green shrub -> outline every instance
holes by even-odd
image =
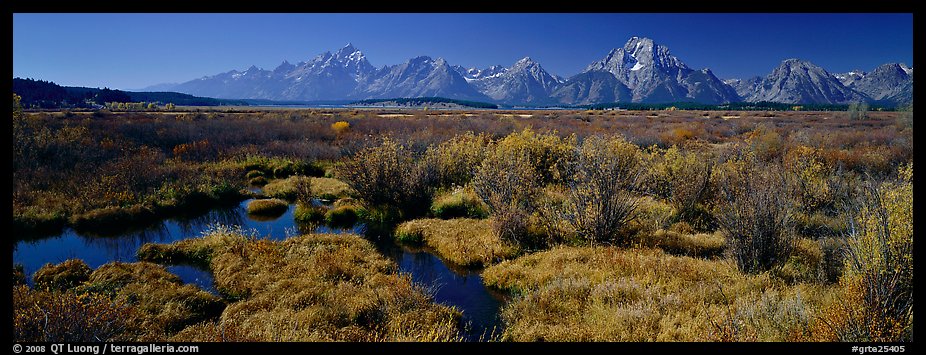
[[[533,203],[539,191],[538,182],[534,174],[534,170],[527,156],[508,156],[504,158],[491,154],[483,163],[473,180],[475,189],[484,201],[490,208],[492,222],[495,229],[502,238],[520,244],[532,244],[536,242],[528,239],[528,218],[535,208]]]
[[[845,273],[840,281],[843,288],[843,302],[829,313],[834,316],[836,338],[841,341],[868,341],[883,342],[912,341],[913,333],[914,274],[913,245],[913,162],[900,167],[897,181],[888,181],[881,184],[866,186],[856,202],[853,217],[853,228],[848,242]]]
[[[538,135],[528,128],[518,133],[513,133],[489,147],[485,158],[473,178],[473,187],[476,193],[489,207],[492,224],[497,234],[507,241],[530,248],[541,246],[547,242],[541,234],[530,232],[537,229],[531,222],[532,216],[537,210],[536,201],[545,185],[563,182],[568,175],[574,159],[575,136],[564,139],[552,134]]]
[[[656,161],[651,167],[647,182],[649,190],[664,198],[677,210],[673,220],[687,222],[696,226],[698,230],[710,230],[713,226],[711,220],[702,216],[711,217],[706,213],[701,213],[703,204],[709,201],[713,191],[711,183],[711,174],[714,167],[714,159],[710,156],[691,151],[682,151],[675,145],[666,150],[657,150],[653,152]]]
[[[442,187],[465,186],[471,181],[475,170],[481,163],[485,156],[489,140],[488,136],[484,133],[477,135],[471,132],[465,132],[439,144],[430,146],[425,155],[425,159],[436,168],[439,175],[437,185]]]

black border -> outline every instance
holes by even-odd
[[[434,12],[479,13],[514,13],[518,12],[553,13],[617,12],[622,13],[815,13],[914,13],[914,34],[923,33],[915,10],[916,0],[881,0],[855,4],[826,2],[792,2],[716,1],[712,2],[667,0],[649,1],[611,1],[595,4],[569,2],[543,3],[532,1],[518,3],[479,0],[463,1],[434,1],[417,4],[409,2],[381,1],[371,3],[294,0],[263,2],[198,2],[187,0],[134,1],[112,2],[69,0],[6,0],[5,4],[9,9],[7,30],[12,54],[13,13],[266,13],[289,12],[324,13],[347,12],[380,13],[425,13]],[[867,343],[567,343],[546,344],[540,343],[463,343],[459,344],[407,343],[372,344],[366,343],[184,343],[200,346],[200,354],[241,352],[248,353],[326,353],[332,351],[355,353],[389,353],[393,352],[414,353],[471,354],[478,351],[506,352],[511,351],[575,352],[586,350],[596,350],[608,352],[716,352],[740,354],[757,350],[779,353],[808,352],[828,352],[852,354],[852,346],[903,345],[906,353],[914,353],[916,341],[912,343],[873,344]],[[8,334],[12,333],[12,308],[6,308],[7,320],[4,324]],[[9,266],[12,256],[9,251],[1,255]],[[921,259],[915,256],[915,268],[920,269]],[[11,205],[5,205],[7,216],[11,215]],[[8,251],[12,249],[12,240],[7,238]],[[160,345],[180,343],[157,342]],[[914,214],[919,210],[914,202]],[[921,52],[914,46],[915,53]]]

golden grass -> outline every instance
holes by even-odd
[[[503,308],[502,315],[507,326],[503,335],[504,340],[524,341],[804,341],[817,339],[814,310],[833,301],[833,288],[812,284],[799,284],[790,286],[766,273],[753,276],[742,274],[730,260],[709,260],[668,255],[657,249],[620,249],[613,247],[560,247],[524,256],[492,266],[483,273],[484,282],[489,286],[511,291],[520,295]]]
[[[293,201],[296,197],[297,181],[306,179],[310,180],[311,191],[313,196],[320,199],[333,200],[350,196],[351,190],[348,185],[341,181],[333,178],[319,177],[291,176],[287,178],[274,180],[266,184],[263,188],[263,193],[270,197]]]
[[[332,208],[327,211],[324,216],[324,220],[327,225],[335,227],[343,227],[345,228],[350,227],[357,223],[358,219],[358,212],[357,214],[358,206],[344,205]]]
[[[44,265],[34,274],[33,278],[36,288],[54,290],[64,290],[75,287],[88,280],[92,270],[85,262],[79,259],[70,259],[58,264],[53,264],[49,263]]]
[[[693,234],[687,233],[680,233],[676,231],[660,229],[653,233],[640,237],[639,245],[650,247],[656,247],[661,249],[668,253],[676,255],[696,257],[704,257],[708,258],[721,256],[725,250],[726,244],[726,240],[723,234],[719,232],[715,232],[710,234],[702,233]]]
[[[137,316],[133,338],[137,341],[151,341],[162,340],[189,325],[195,324],[218,316],[226,306],[221,299],[200,289],[193,285],[185,284],[175,275],[169,272],[162,266],[148,262],[128,263],[113,262],[100,267],[91,274],[88,281],[74,289],[79,293],[87,293],[110,296],[115,302],[132,307]]]
[[[332,178],[322,177],[311,177],[311,188],[314,196],[321,199],[331,200],[335,200],[340,198],[347,197],[353,192],[348,185],[340,180]]]
[[[254,200],[248,203],[247,209],[249,214],[265,216],[279,216],[286,212],[288,208],[288,203],[282,199],[264,199]]]
[[[316,234],[293,237],[283,241],[271,241],[246,237],[233,230],[220,228],[203,237],[172,244],[178,252],[198,253],[210,249],[209,264],[219,291],[237,301],[230,304],[218,321],[188,327],[171,340],[212,341],[217,340],[296,341],[413,341],[460,340],[459,328],[460,312],[453,308],[433,303],[429,295],[413,283],[408,275],[397,273],[395,264],[379,254],[370,242],[357,235],[332,235]]]
[[[431,212],[436,218],[447,219],[464,217],[467,218],[486,218],[489,214],[487,205],[470,189],[459,188],[454,190],[440,195],[435,198],[431,206]]]
[[[503,241],[493,229],[489,220],[463,219],[446,220],[434,219],[421,219],[404,222],[396,228],[396,239],[407,242],[423,242],[433,248],[445,259],[462,266],[470,266],[487,265],[494,262],[514,257],[518,252],[517,246]]]

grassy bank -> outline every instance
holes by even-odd
[[[813,311],[835,301],[834,286],[799,284],[791,286],[767,274],[745,276],[730,260],[711,260],[669,255],[657,249],[622,249],[611,247],[557,247],[550,250],[528,255],[490,267],[483,274],[486,285],[518,294],[501,312],[506,325],[504,339],[515,341],[814,341],[817,331],[826,325],[816,319]]]
[[[171,339],[177,341],[236,340],[280,341],[443,341],[460,339],[459,326],[460,312],[450,307],[434,304],[426,292],[413,284],[408,276],[397,274],[395,264],[381,256],[371,243],[356,235],[304,235],[277,242],[250,238],[232,230],[219,229],[203,237],[169,245],[147,245],[140,250],[139,258],[158,261],[195,260],[210,267],[219,291],[233,301],[218,321],[187,328]],[[229,337],[235,333],[241,338]]]
[[[217,317],[225,307],[225,302],[193,285],[185,285],[177,276],[170,273],[162,266],[145,262],[135,263],[108,263],[92,271],[81,260],[69,260],[59,264],[47,264],[35,274],[35,290],[23,285],[13,287],[14,339],[18,341],[162,341],[186,327]]]
[[[113,167],[112,176],[103,176],[100,181],[76,191],[63,191],[35,190],[14,195],[13,230],[17,238],[22,238],[60,233],[61,228],[68,226],[80,231],[101,234],[111,234],[134,228],[139,228],[165,218],[197,214],[217,206],[232,205],[248,197],[238,176],[243,171],[234,163],[204,164],[169,161],[147,167],[135,166]],[[117,177],[135,180],[133,184],[125,185],[116,181]],[[133,177],[126,177],[122,175],[136,175]]]
[[[318,177],[293,176],[288,178],[275,180],[268,183],[263,187],[263,193],[270,197],[284,199],[290,201],[295,201],[297,197],[298,182],[301,180],[308,180],[311,187],[312,196],[319,199],[326,200],[336,200],[340,198],[348,197],[351,193],[350,188],[344,183],[334,178]]]
[[[433,248],[445,259],[462,266],[482,266],[513,257],[519,252],[518,247],[508,242],[503,241],[492,228],[488,220],[482,220],[461,218],[448,220],[432,219],[421,219],[409,221],[401,224],[396,228],[395,237],[398,241],[406,243],[423,243]]]

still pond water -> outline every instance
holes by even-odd
[[[311,232],[322,233],[356,233],[362,235],[366,232],[362,224],[349,229],[332,229],[323,225],[311,230],[295,222],[293,217],[294,205],[278,218],[256,218],[246,213],[248,199],[235,206],[215,209],[196,217],[167,219],[143,230],[128,232],[119,235],[102,237],[82,234],[68,228],[59,235],[40,239],[17,241],[13,246],[13,263],[22,264],[28,281],[31,285],[31,275],[46,263],[57,263],[74,258],[83,259],[92,269],[113,261],[132,262],[137,261],[135,253],[144,243],[167,243],[199,236],[213,224],[222,224],[240,227],[245,230],[254,230],[257,236],[278,240],[294,235]],[[493,329],[501,327],[497,314],[504,298],[485,287],[478,272],[447,264],[428,250],[397,246],[388,239],[367,235],[369,239],[376,244],[379,251],[396,262],[401,272],[410,274],[415,282],[430,290],[437,302],[453,306],[463,311],[464,319],[470,322],[472,328],[468,333],[469,340],[478,340],[481,335],[492,333]],[[194,284],[212,293],[216,293],[211,274],[207,271],[194,266],[182,265],[171,265],[166,268],[187,283]]]

